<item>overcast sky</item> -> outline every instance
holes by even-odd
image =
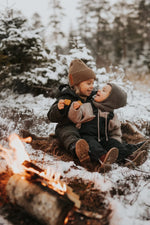
[[[0,9],[4,8],[7,6],[20,10],[21,10],[25,17],[30,18],[31,18],[34,13],[37,12],[41,17],[42,21],[44,25],[47,24],[49,12],[50,8],[49,10],[48,4],[50,0],[0,0]],[[76,28],[77,26],[76,20],[77,14],[76,5],[79,0],[61,0],[62,5],[64,8],[66,16],[66,18],[63,25],[64,30],[68,31],[69,29],[69,27]],[[110,0],[108,1],[113,2],[118,1],[116,0]]]
[[[44,24],[46,25],[49,12],[49,8],[48,6],[49,0],[0,0],[0,10],[8,5],[10,7],[21,10],[25,17],[26,16],[27,18],[31,18],[31,17],[35,12],[39,13],[41,17]],[[67,17],[64,23],[65,23],[66,29],[68,29],[70,25],[71,26],[75,27],[76,25],[76,23],[74,22],[77,16],[76,3],[77,5],[78,0],[61,0],[62,4],[62,5],[64,8],[66,16]]]

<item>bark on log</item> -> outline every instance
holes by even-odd
[[[36,170],[33,173],[33,177],[34,175],[36,180],[38,176],[40,180],[40,176],[36,173],[36,171],[40,172],[44,172],[44,170],[43,170],[39,167],[33,163],[26,160],[25,160],[23,164],[26,168],[26,173],[29,168],[29,177],[32,181],[34,179],[31,174],[30,168],[31,169]],[[67,188],[65,189],[67,189],[66,192],[67,197],[73,202],[76,208],[80,208],[81,204],[81,202],[79,198],[79,194],[78,196],[77,194],[73,192],[72,188],[66,185]],[[41,178],[42,180],[42,177]]]
[[[142,134],[137,127],[130,122],[129,121],[125,123],[121,123],[122,136],[122,140],[128,143],[129,144],[136,144],[146,140],[146,139],[145,135]]]
[[[10,202],[17,205],[21,207],[30,214],[35,217],[40,221],[48,225],[63,225],[66,217],[68,213],[73,207],[74,206],[73,202],[69,200],[66,196],[60,195],[56,192],[41,185],[36,184],[28,181],[17,174],[14,174],[9,180],[6,186],[6,191],[9,198]]]

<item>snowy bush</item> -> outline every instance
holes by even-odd
[[[0,59],[3,60],[5,59],[5,65],[9,65],[10,69],[12,65],[12,71],[11,71],[13,75],[21,72],[27,70],[32,67],[32,64],[35,64],[40,63],[45,60],[46,56],[46,53],[42,46],[42,41],[40,36],[33,30],[31,28],[27,23],[26,19],[23,16],[15,15],[15,10],[13,13],[8,9],[7,9],[1,14],[0,19]],[[15,66],[17,67],[15,70]]]

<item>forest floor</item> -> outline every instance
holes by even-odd
[[[150,153],[146,162],[139,168],[133,170],[114,164],[112,170],[108,173],[102,174],[82,168],[77,161],[72,159],[69,155],[62,154],[62,151],[56,148],[52,151],[49,134],[53,133],[54,129],[53,125],[48,123],[46,116],[50,105],[54,101],[48,98],[44,98],[42,95],[35,97],[29,94],[19,96],[10,92],[0,93],[0,105],[1,109],[0,120],[0,145],[8,148],[8,135],[14,132],[21,136],[25,135],[24,131],[26,132],[26,136],[34,134],[31,144],[24,143],[26,150],[30,156],[31,160],[43,169],[45,169],[50,166],[61,175],[63,181],[73,189],[80,197],[82,204],[82,209],[86,211],[102,215],[101,219],[95,219],[75,211],[70,212],[67,225],[136,225],[148,225],[150,220]],[[149,82],[144,81],[132,82],[135,87],[135,93],[129,101],[129,105],[125,110],[123,109],[120,113],[122,119],[126,118],[135,124],[146,137],[150,137],[150,125],[149,121],[150,115],[150,106],[149,101],[150,97]],[[5,187],[10,176],[8,167],[2,158],[0,169],[0,225],[8,225],[12,224],[19,225],[41,225],[42,223],[30,216],[21,208],[16,205],[11,205],[6,194]]]
[[[138,90],[142,92],[146,92],[150,90],[150,74],[145,75],[141,76],[136,75],[135,77],[135,75],[133,76],[130,74],[128,74],[126,78],[130,81],[132,82],[133,86],[136,90]]]

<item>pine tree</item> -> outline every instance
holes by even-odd
[[[141,48],[139,52],[138,58],[142,57],[143,64],[146,65],[148,70],[150,71],[150,2],[145,0],[140,0],[138,10],[138,21],[139,19],[138,33],[142,34],[141,35],[140,45],[141,43]]]
[[[131,3],[126,3],[128,2],[121,1],[114,5],[114,12],[115,18],[114,20],[112,34],[113,34],[114,58],[112,56],[112,59],[113,63],[117,63],[117,64],[121,63],[125,68],[132,68],[138,72],[138,70],[144,69],[146,71],[146,67],[144,68],[144,64],[148,66],[149,62],[147,61],[149,53],[150,45],[149,26],[150,22],[148,22],[150,17],[150,10],[148,6],[150,5],[150,4],[146,5],[145,4],[145,0],[141,0],[137,1],[135,0],[135,1]]]
[[[79,1],[77,8],[79,10],[80,14],[80,16],[78,16],[79,30],[80,35],[84,38],[86,35],[86,37],[90,37],[91,36],[91,32],[88,21],[90,17],[89,16],[89,8],[91,1],[87,0],[88,1]]]
[[[60,42],[62,42],[62,41],[65,36],[63,29],[62,23],[64,16],[63,8],[62,8],[60,0],[50,0],[49,5],[50,8],[49,13],[49,21],[46,34],[48,38],[47,37],[47,42],[49,42],[49,45],[55,47],[55,51],[56,51],[58,55],[58,53],[60,46]]]
[[[35,33],[39,35],[40,35],[43,47],[44,49],[46,44],[45,35],[45,27],[42,22],[41,17],[38,13],[34,13],[31,19],[31,21],[32,31],[33,29]]]
[[[68,59],[69,63],[70,63],[72,59],[78,58],[82,60],[90,67],[94,70],[96,70],[96,66],[95,61],[92,55],[90,50],[87,47],[82,40],[80,36],[75,36],[71,39],[73,40],[70,40],[71,46],[68,57],[69,61]]]
[[[112,30],[113,43],[114,59],[113,63],[116,62],[117,64],[123,62],[121,63],[127,66],[132,63],[132,61],[135,56],[135,50],[138,37],[137,32],[137,24],[136,20],[137,14],[137,4],[129,3],[125,2],[121,0],[122,1],[120,1],[114,5],[114,12],[113,31]]]
[[[0,48],[1,58],[2,56],[7,58],[7,62],[8,64],[13,66],[14,64],[14,68],[18,68],[19,70],[18,72],[25,71],[23,70],[28,70],[33,65],[42,62],[44,58],[44,51],[42,47],[42,42],[40,36],[33,31],[28,25],[26,19],[22,16],[15,15],[15,11],[7,8],[6,9],[1,15],[0,20],[0,44],[1,42]],[[16,70],[14,71],[17,72]]]
[[[109,10],[109,5],[107,1],[105,0],[101,1],[97,0],[92,0],[94,1],[82,1],[80,2],[81,6],[81,16],[79,22],[80,29],[81,33],[81,35],[87,46],[91,49],[92,53],[92,54],[96,56],[96,61],[99,66],[103,65],[108,59],[108,54],[110,49],[110,45],[108,48],[109,36],[109,24],[107,20],[107,16],[106,15]]]
[[[39,28],[43,27],[43,25],[41,21],[41,17],[38,13],[34,13],[32,17],[32,26],[36,29],[41,29]]]

